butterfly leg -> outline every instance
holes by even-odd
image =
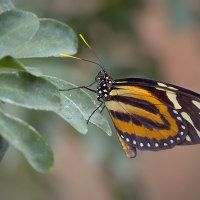
[[[87,86],[81,86],[67,89],[59,89],[59,91],[68,91],[76,89],[80,89],[81,88],[86,89],[92,92],[96,93],[96,90],[94,90],[90,88],[89,87],[96,83],[96,81]]]
[[[104,102],[100,100],[98,100],[102,103],[92,112],[87,121],[87,125],[89,123],[90,119],[95,112],[101,107]]]
[[[104,105],[100,112],[101,113],[102,113],[105,107],[105,105]]]

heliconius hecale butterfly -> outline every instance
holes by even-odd
[[[84,88],[96,93],[97,93],[97,100],[101,102],[100,106],[98,108],[104,104],[108,111],[116,128],[118,137],[126,153],[127,157],[131,158],[136,157],[136,147],[140,150],[147,150],[156,151],[170,149],[178,145],[183,145],[200,144],[200,95],[194,92],[174,85],[141,78],[130,78],[114,80],[110,75],[108,75],[104,68],[100,65],[102,69],[95,78],[95,83],[97,83],[97,90],[92,90],[91,88],[84,86],[78,88]],[[81,60],[88,61],[77,57],[62,54],[60,55]],[[81,34],[80,36],[82,39],[91,50],[91,48]]]

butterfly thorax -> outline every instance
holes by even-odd
[[[109,76],[105,70],[99,72],[95,79],[98,84],[97,87],[97,91],[96,91],[98,95],[97,98],[98,100],[109,101],[110,99],[110,92],[112,88],[112,83],[113,85],[114,81],[111,76]]]

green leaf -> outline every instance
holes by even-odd
[[[7,11],[15,8],[13,4],[10,0],[0,0],[0,14],[5,11]]]
[[[22,72],[18,71],[19,72],[4,72],[0,73],[0,100],[4,102],[13,104],[19,106],[25,107],[31,109],[36,109],[50,111],[57,111],[60,107],[60,95],[56,87],[48,81],[45,79],[41,77],[36,77],[26,72]]]
[[[50,171],[53,167],[53,154],[51,149],[49,145],[39,133],[32,127],[25,122],[6,113],[1,110],[0,111],[0,135],[5,138],[5,139],[22,153],[27,160],[32,166],[35,169],[40,172],[46,172]]]
[[[64,96],[65,96],[69,99],[75,104],[82,114],[84,116],[85,120],[88,120],[89,117],[92,113],[97,107],[95,102],[90,95],[87,94],[84,90],[80,89],[77,89],[69,91],[63,92],[62,92]],[[90,120],[90,122],[100,128],[106,133],[109,135],[112,135],[112,132],[108,122],[106,118],[97,110],[92,116]],[[65,81],[54,77],[50,77],[44,76],[45,78],[53,83],[60,89],[67,89],[75,87],[78,87],[74,85]],[[72,114],[74,122],[75,124],[76,122],[76,114]]]
[[[29,72],[31,74],[38,77],[42,75],[42,73],[40,69],[32,67],[26,67],[19,61],[10,56],[7,56],[3,58],[0,61],[0,68],[8,68],[17,69]]]
[[[32,38],[36,32],[39,26],[39,21],[37,17],[34,14],[27,12],[16,10],[10,10],[0,14],[0,48],[0,58],[1,58],[7,55],[11,55],[12,52],[20,47],[26,42]]]
[[[79,132],[83,134],[86,134],[88,130],[87,131],[87,126],[86,121],[84,117],[75,103],[74,103],[67,97],[62,94],[61,95],[62,108],[56,113],[59,115],[73,127]]]
[[[9,143],[0,136],[0,162],[1,162],[6,151],[9,145]]]
[[[71,55],[76,53],[77,51],[78,42],[77,41],[77,37],[72,29],[68,26],[62,23],[55,20],[49,19],[41,19],[40,22],[40,27],[33,39],[31,40],[26,44],[12,54],[15,57],[20,58],[41,57],[47,57],[54,56],[59,57],[61,53],[65,53]]]

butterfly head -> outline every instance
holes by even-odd
[[[114,81],[111,77],[112,76],[109,76],[105,70],[103,70],[99,72],[95,79],[98,84],[97,87],[97,94],[98,94],[97,98],[98,100],[103,99],[101,100],[106,101],[110,100],[110,94],[109,96],[112,86],[112,85]]]

